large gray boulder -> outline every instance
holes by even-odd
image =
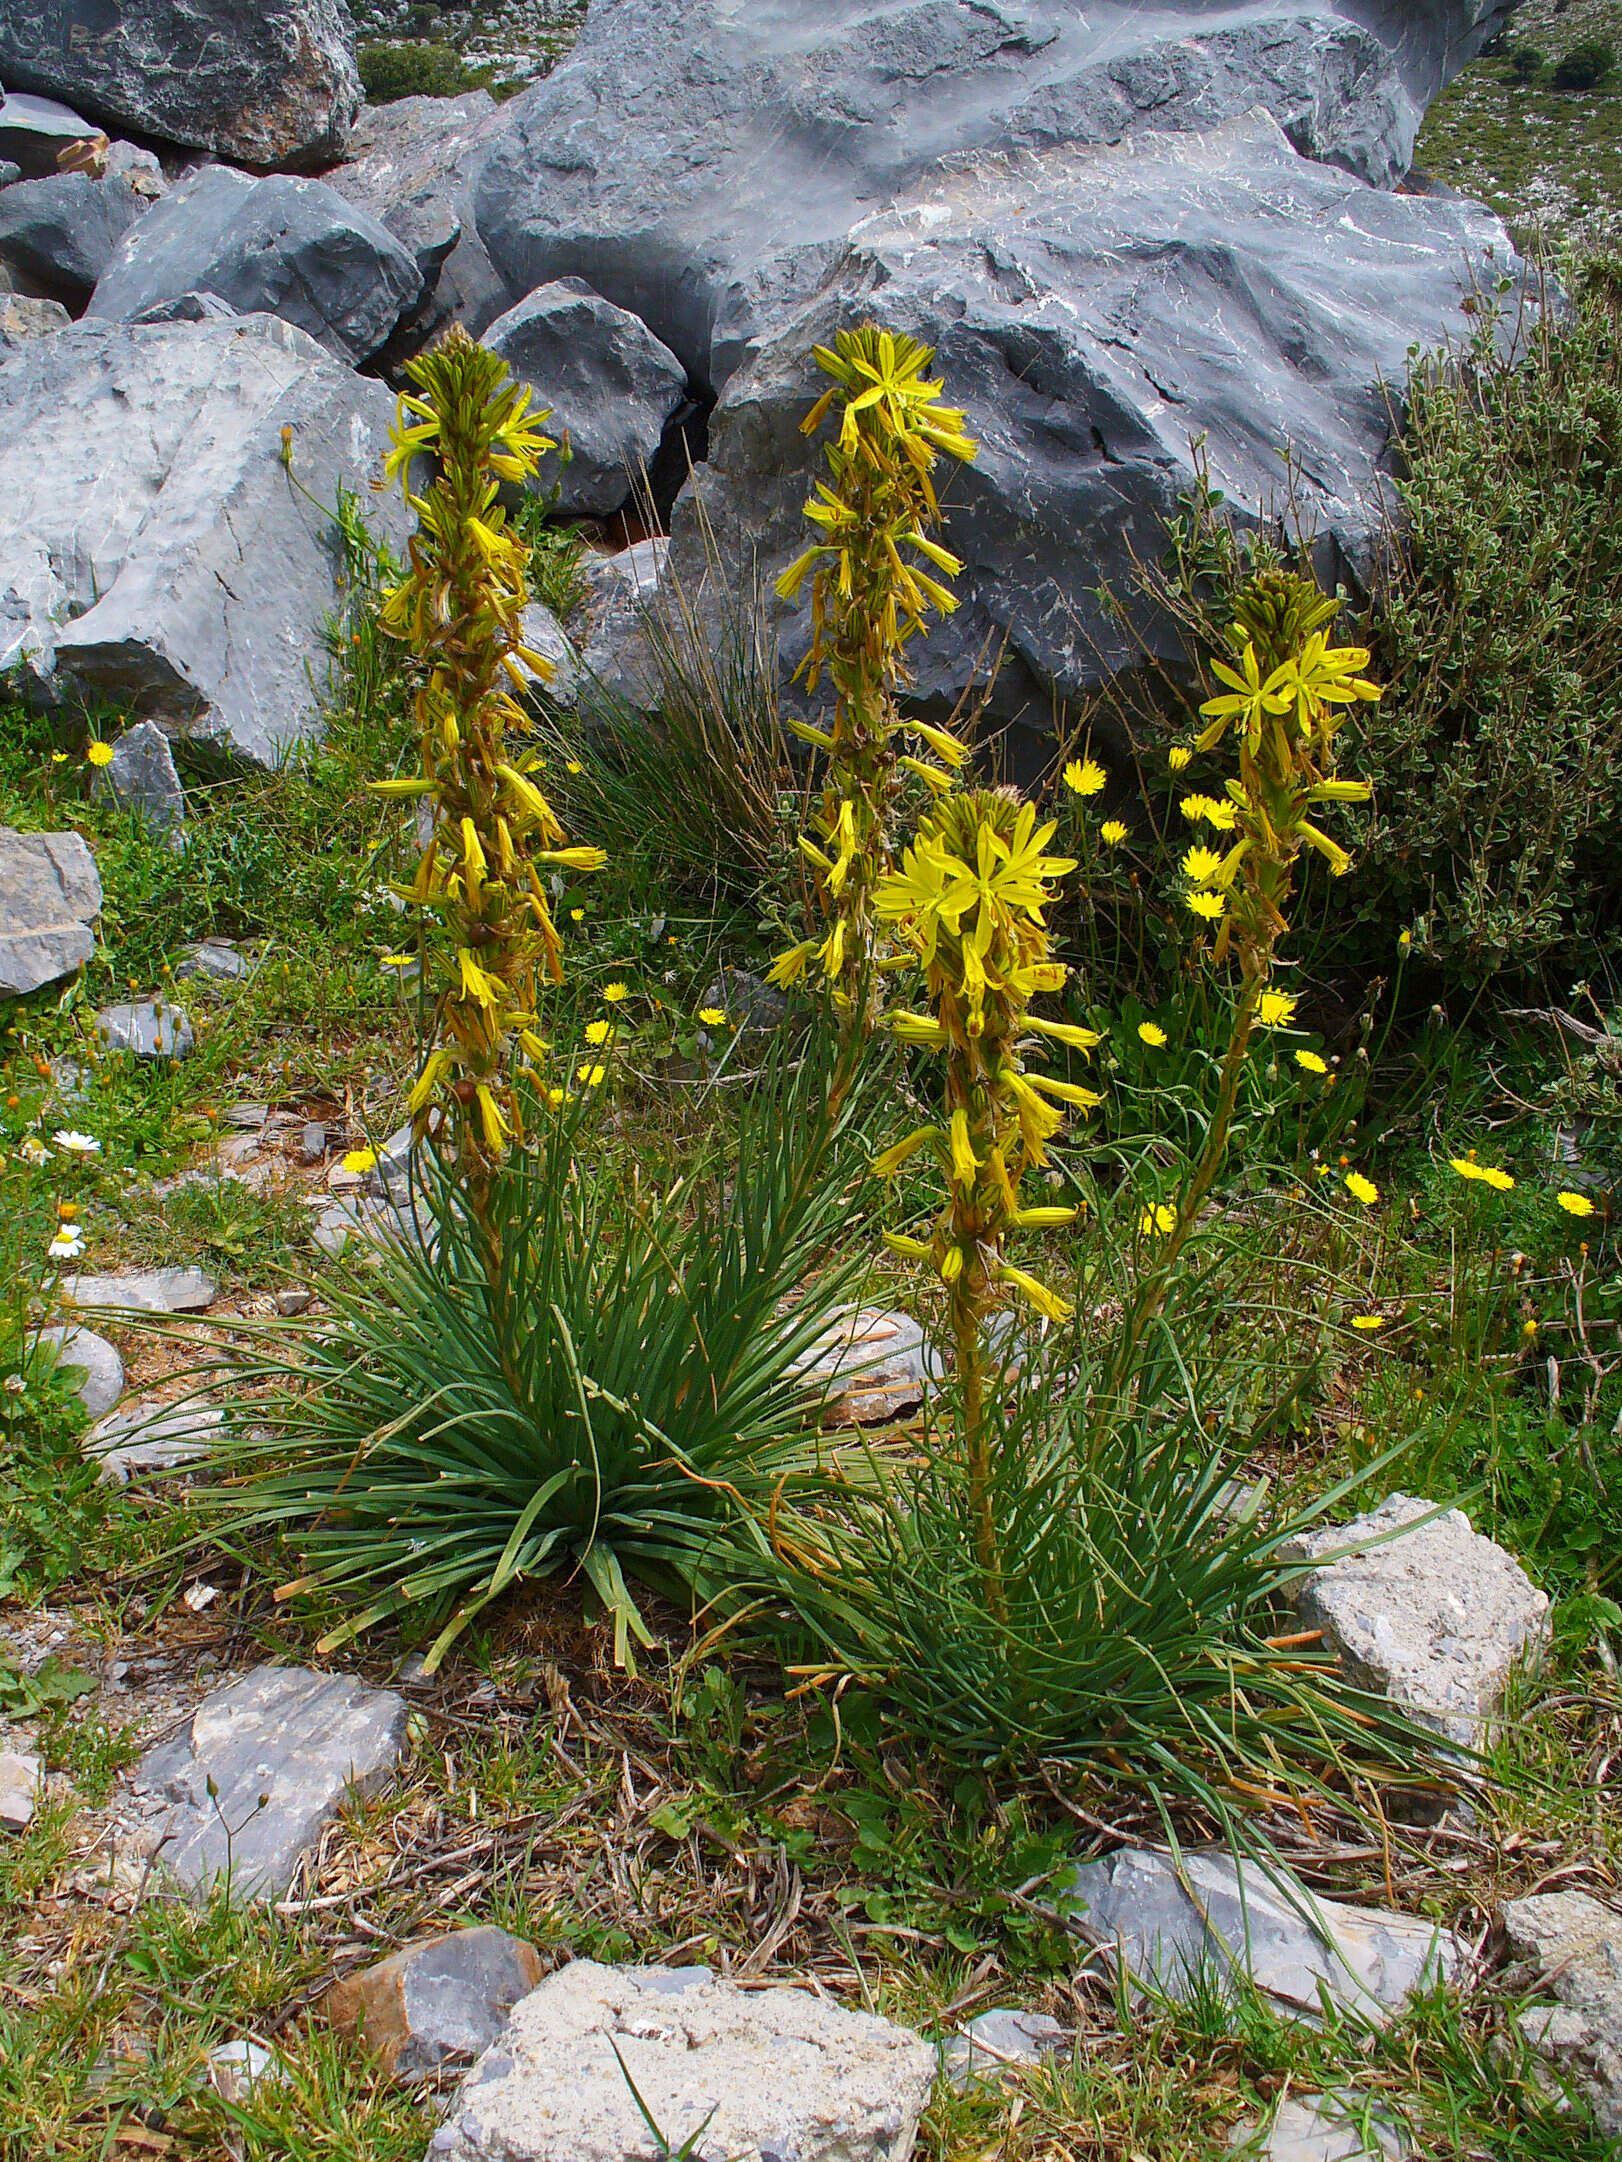
[[[474,2067],[428,2146],[429,2162],[643,2162],[651,2151],[640,2099],[674,2155],[690,2142],[697,2153],[734,2162],[908,2162],[936,2069],[936,2050],[913,2031],[798,1988],[747,1991],[700,1968],[612,1968],[579,1959],[551,1976],[516,2006],[505,2031]]]
[[[517,378],[533,387],[536,406],[550,411],[552,434],[567,431],[572,457],[565,465],[556,454],[544,460],[536,486],[556,491],[560,511],[604,515],[624,507],[657,455],[666,426],[686,399],[687,370],[637,317],[603,299],[582,280],[571,278],[544,284],[487,327],[481,342],[501,356]]]
[[[362,99],[354,54],[354,27],[345,0],[200,0],[31,0],[0,9],[0,78],[23,89],[69,97],[93,117],[261,168],[323,162],[339,154]]]
[[[826,0],[813,10],[776,0],[596,0],[571,57],[517,101],[477,185],[478,228],[515,297],[559,276],[577,275],[645,321],[699,379],[724,380],[752,323],[751,284],[781,253],[839,245],[852,226],[954,161],[1203,130],[1263,106],[1305,152],[1380,184],[1405,171],[1424,106],[1508,16],[1508,0],[1096,0]]]
[[[256,180],[221,165],[193,171],[124,239],[95,290],[88,313],[126,321],[188,294],[213,294],[242,314],[264,310],[300,327],[338,358],[358,363],[376,352],[421,294],[424,279],[412,253],[391,231],[320,181],[279,176]]]
[[[510,296],[479,238],[473,216],[471,179],[486,148],[505,123],[508,111],[482,89],[452,97],[413,96],[363,110],[347,143],[345,161],[322,174],[324,182],[356,207],[380,221],[411,253],[425,282],[413,329],[425,337],[457,319],[475,336],[508,306]]]
[[[83,173],[67,173],[22,182],[0,191],[0,259],[22,290],[81,309],[111,261],[120,240],[148,203],[121,175],[97,179]]]
[[[1257,526],[1282,509],[1287,497],[1318,538],[1327,576],[1367,565],[1386,515],[1386,453],[1411,345],[1435,346],[1468,332],[1471,279],[1494,281],[1515,261],[1499,221],[1467,202],[1389,194],[1298,154],[1269,117],[1258,113],[1203,134],[1145,138],[1110,150],[1053,149],[943,173],[859,226],[835,255],[805,250],[756,282],[752,307],[768,320],[710,420],[710,457],[674,516],[670,575],[702,617],[707,580],[717,597],[775,577],[807,544],[803,506],[817,471],[799,424],[824,386],[811,347],[872,318],[936,346],[950,402],[965,407],[979,459],[944,476],[948,542],[965,561],[958,612],[913,649],[920,697],[950,706],[1002,651],[1001,709],[1048,729],[1054,693],[1073,697],[1134,663],[1169,627],[1151,618],[1132,628],[1097,597],[1101,584],[1130,596],[1139,562],[1157,560],[1180,496],[1197,484],[1196,442],[1235,520]],[[797,665],[809,636],[809,593],[777,619],[784,662]]]
[[[74,972],[90,959],[95,947],[93,924],[102,907],[102,889],[94,858],[84,839],[76,832],[27,834],[0,827],[0,998],[25,995]]]
[[[326,661],[322,626],[337,602],[331,506],[341,488],[363,490],[386,443],[393,403],[383,385],[358,378],[297,329],[264,315],[244,319],[135,326],[88,320],[0,358],[0,664],[25,666],[37,696],[89,685],[172,732],[220,739],[244,756],[266,763],[319,730]],[[402,504],[382,495],[367,506],[374,529],[400,547],[409,521]],[[293,473],[282,464],[283,429],[291,430]]]

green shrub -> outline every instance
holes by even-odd
[[[1389,694],[1364,723],[1363,771],[1376,787],[1373,808],[1361,818],[1360,872],[1350,907],[1340,908],[1319,956],[1383,966],[1399,929],[1459,988],[1586,976],[1622,958],[1622,637],[1622,495],[1615,482],[1622,459],[1622,266],[1595,264],[1584,275],[1573,312],[1552,308],[1526,330],[1513,360],[1496,351],[1489,325],[1462,366],[1424,363],[1412,376],[1402,491],[1405,529],[1370,608],[1367,634]]]
[[[1546,57],[1540,48],[1530,44],[1525,44],[1516,48],[1510,56],[1510,69],[1515,80],[1523,85],[1532,86],[1542,77],[1546,64]]]
[[[375,39],[361,41],[357,47],[357,62],[366,101],[377,106],[417,95],[452,96],[484,85],[487,76],[485,70],[469,69],[455,48],[436,39],[403,43]]]
[[[1582,92],[1600,87],[1608,81],[1615,69],[1616,55],[1614,43],[1607,38],[1595,37],[1582,40],[1572,46],[1555,65],[1551,79],[1552,87],[1559,91]]]

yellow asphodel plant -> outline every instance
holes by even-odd
[[[398,479],[419,522],[409,544],[409,568],[382,600],[381,627],[408,646],[422,669],[415,700],[422,771],[413,777],[373,783],[379,793],[428,806],[425,843],[411,883],[393,889],[425,917],[424,965],[435,1001],[433,1036],[408,1104],[418,1134],[446,1119],[464,1175],[477,1187],[504,1153],[520,1123],[515,1070],[545,1053],[536,1026],[541,982],[562,980],[561,944],[541,875],[546,868],[597,869],[605,859],[600,849],[571,848],[538,782],[539,758],[508,741],[508,729],[528,726],[514,694],[550,674],[549,664],[521,641],[528,550],[512,531],[499,500],[500,483],[527,480],[552,444],[525,388],[514,381],[503,361],[456,328],[439,346],[409,361],[384,482]]]
[[[1185,818],[1211,835],[1192,844],[1182,859],[1186,904],[1198,920],[1214,929],[1214,958],[1237,955],[1240,991],[1211,1127],[1119,1342],[1119,1372],[1161,1298],[1173,1264],[1192,1229],[1225,1152],[1244,1059],[1257,1026],[1288,1026],[1296,998],[1270,987],[1277,945],[1287,929],[1301,856],[1316,852],[1337,877],[1350,868],[1351,855],[1315,822],[1322,806],[1368,800],[1368,783],[1336,776],[1336,736],[1354,705],[1379,700],[1380,688],[1365,677],[1371,656],[1365,647],[1330,645],[1328,635],[1341,606],[1306,576],[1273,569],[1248,579],[1236,596],[1226,655],[1212,664],[1222,690],[1200,707],[1206,725],[1194,749],[1208,753],[1231,739],[1237,756],[1220,798],[1190,793],[1179,804]]]
[[[958,605],[948,583],[962,564],[932,536],[941,518],[933,476],[941,456],[971,462],[978,447],[965,431],[962,413],[942,403],[942,384],[928,376],[934,350],[904,335],[868,326],[839,333],[832,347],[816,347],[814,357],[833,382],[802,424],[813,435],[838,402],[839,429],[826,451],[829,473],[805,508],[821,536],[779,579],[777,591],[790,601],[812,580],[812,639],[802,674],[810,691],[827,675],[835,696],[829,728],[790,724],[828,757],[827,776],[813,833],[800,843],[814,869],[826,927],[822,938],[800,942],[777,959],[771,974],[779,985],[798,980],[814,962],[862,1035],[876,1019],[874,892],[891,862],[894,809],[902,773],[910,772],[938,792],[947,791],[968,753],[949,731],[899,716],[895,696],[908,680],[905,649],[933,613],[945,616]]]
[[[900,865],[876,887],[875,909],[898,945],[923,971],[931,1012],[894,1012],[889,1025],[899,1039],[937,1050],[945,1060],[945,1119],[915,1131],[876,1158],[875,1171],[892,1178],[920,1151],[929,1150],[946,1181],[946,1198],[927,1239],[887,1233],[892,1251],[928,1263],[946,1290],[979,1555],[993,1611],[1000,1611],[1002,1573],[992,1501],[988,1430],[984,1410],[985,1322],[1011,1292],[1049,1319],[1067,1320],[1071,1309],[1050,1288],[1006,1258],[1007,1241],[1018,1229],[1069,1224],[1076,1210],[1023,1205],[1019,1189],[1026,1168],[1043,1166],[1066,1104],[1089,1110],[1101,1100],[1092,1091],[1027,1070],[1025,1057],[1035,1038],[1048,1037],[1085,1052],[1097,1046],[1096,1033],[1031,1013],[1033,997],[1062,989],[1068,970],[1053,959],[1045,912],[1074,863],[1045,853],[1055,829],[1012,789],[952,793],[937,800]]]

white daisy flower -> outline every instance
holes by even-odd
[[[52,1138],[57,1147],[69,1153],[86,1154],[101,1153],[101,1142],[93,1137],[70,1129],[57,1130]]]
[[[84,1239],[73,1226],[62,1226],[50,1242],[47,1250],[50,1257],[55,1260],[74,1259],[84,1251]]]

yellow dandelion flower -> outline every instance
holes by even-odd
[[[584,1031],[585,1042],[594,1047],[598,1047],[607,1042],[611,1033],[611,1023],[604,1019],[597,1019],[588,1024]]]
[[[1098,762],[1089,757],[1084,761],[1071,761],[1064,767],[1062,777],[1064,785],[1073,793],[1084,798],[1097,794],[1105,787],[1107,780],[1106,772]]]
[[[1576,1218],[1586,1218],[1595,1214],[1595,1206],[1592,1200],[1583,1194],[1563,1189],[1555,1195],[1558,1206],[1568,1214]]]
[[[1385,1326],[1385,1317],[1377,1313],[1363,1313],[1351,1317],[1351,1326],[1358,1331],[1373,1334]]]
[[[628,987],[622,982],[613,982],[604,987],[602,996],[605,1003],[611,1005],[623,1002],[629,996]]]
[[[1181,865],[1183,875],[1192,883],[1200,887],[1215,884],[1222,869],[1222,857],[1215,851],[1197,844],[1186,852]]]
[[[1494,1190],[1502,1192],[1513,1189],[1516,1182],[1513,1176],[1499,1167],[1482,1167],[1479,1175],[1482,1181]]]
[[[381,959],[380,966],[390,969],[403,969],[416,965],[417,956],[409,954],[386,954]]]
[[[583,922],[586,913],[584,907],[574,907],[569,912],[569,919],[576,924]]]
[[[1454,1158],[1449,1160],[1451,1169],[1462,1179],[1469,1181],[1479,1181],[1483,1176],[1482,1169],[1470,1158]]]
[[[112,745],[98,739],[91,742],[86,753],[87,762],[94,767],[100,768],[109,765],[114,754]]]
[[[1169,1235],[1176,1223],[1176,1212],[1166,1203],[1158,1203],[1144,1210],[1139,1221],[1140,1234],[1147,1237]]]
[[[1151,1021],[1146,1021],[1138,1024],[1137,1033],[1140,1040],[1147,1046],[1154,1049],[1164,1048],[1168,1041],[1166,1033],[1160,1025]]]
[[[592,1088],[600,1087],[606,1077],[606,1067],[601,1064],[583,1064],[576,1069],[576,1080],[583,1085]]]
[[[1104,822],[1100,829],[1100,837],[1106,845],[1113,846],[1118,845],[1127,839],[1129,830],[1126,824],[1119,820],[1112,819]]]
[[[1170,771],[1175,774],[1186,770],[1193,758],[1193,751],[1189,746],[1177,744],[1170,747],[1167,754],[1167,763]]]
[[[727,1025],[727,1016],[721,1009],[714,1007],[706,1007],[698,1011],[697,1018],[700,1022],[709,1027],[719,1028]]]
[[[1192,912],[1207,921],[1216,921],[1224,915],[1226,904],[1222,894],[1206,891],[1198,891],[1187,896],[1187,905]]]
[[[1257,1012],[1258,1024],[1265,1028],[1286,1028],[1292,1025],[1298,1002],[1298,996],[1268,989],[1262,993]]]
[[[348,1151],[341,1160],[343,1169],[350,1174],[361,1175],[374,1169],[378,1160],[376,1151],[368,1146]]]
[[[1304,1070],[1318,1076],[1326,1074],[1329,1070],[1326,1062],[1318,1053],[1305,1049],[1297,1049],[1294,1054],[1295,1063]]]
[[[1378,1187],[1364,1175],[1351,1171],[1344,1178],[1345,1189],[1364,1207],[1373,1206],[1380,1199]]]

